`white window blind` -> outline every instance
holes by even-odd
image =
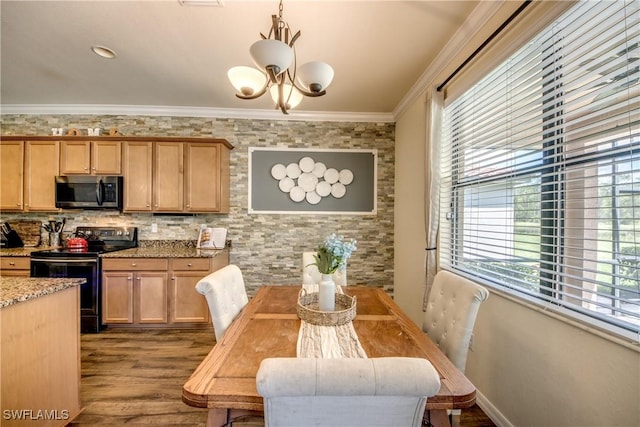
[[[517,294],[524,294],[638,334],[640,328],[640,1],[595,2],[586,1],[577,4],[445,108],[443,124],[440,263],[442,267],[478,277]]]

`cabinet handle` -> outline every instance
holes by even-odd
[[[131,281],[132,279],[131,275],[130,277],[129,275],[127,278],[128,281]]]
[[[8,263],[11,265],[9,266],[15,266],[15,263],[13,262]]]
[[[175,280],[175,276],[173,276],[172,275],[171,280]]]
[[[140,281],[141,279],[141,277],[138,277],[137,280]]]
[[[138,265],[136,263],[132,263],[131,266],[134,267]]]
[[[188,267],[192,267],[192,263],[188,263]]]

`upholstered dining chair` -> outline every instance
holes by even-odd
[[[464,374],[469,345],[480,304],[488,298],[489,294],[487,289],[465,278],[442,269],[435,276],[430,293],[428,297],[427,306],[423,322],[423,330],[427,335],[454,364]],[[451,412],[453,427],[460,424],[460,410],[455,410]]]
[[[312,358],[269,358],[262,361],[256,377],[257,390],[264,400],[265,427],[306,426],[381,426],[421,426],[427,399],[440,390],[440,377],[430,362],[423,358],[389,357],[385,358],[316,359]]]
[[[302,261],[302,284],[316,284],[320,283],[322,276],[314,262],[315,262],[314,256],[315,252],[303,252]],[[347,286],[347,268],[336,271],[333,275],[333,279],[336,285],[343,286]]]
[[[231,264],[220,269],[208,275],[200,280],[195,287],[198,292],[205,296],[210,310],[216,339],[218,342],[232,322],[248,302],[248,298],[241,270],[235,265]]]

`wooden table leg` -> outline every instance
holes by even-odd
[[[220,427],[226,424],[227,420],[227,410],[219,408],[210,408],[208,412],[207,418],[206,427]]]
[[[446,410],[442,409],[443,410],[427,410],[427,418],[430,422],[433,427],[452,427],[449,421],[449,417]]]
[[[263,413],[261,412],[238,409],[233,409],[229,410],[220,408],[210,408],[208,412],[206,427],[221,427],[226,425],[229,420],[242,420],[244,421],[256,419],[263,419]]]

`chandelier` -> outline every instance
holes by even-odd
[[[316,97],[324,95],[327,87],[332,81],[334,74],[333,68],[326,63],[317,61],[309,62],[297,67],[294,44],[301,34],[298,30],[294,35],[288,23],[283,20],[283,4],[280,0],[278,16],[272,14],[272,25],[267,37],[260,32],[261,39],[250,46],[250,53],[253,60],[258,69],[246,66],[237,66],[230,69],[227,74],[230,81],[237,91],[236,96],[242,99],[255,99],[269,92],[275,104],[275,108],[279,108],[284,114],[288,114],[288,110],[296,107],[301,101],[303,96]]]

